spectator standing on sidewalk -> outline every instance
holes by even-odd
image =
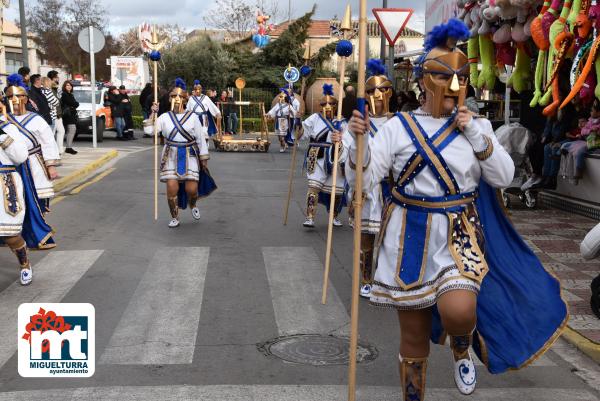
[[[48,125],[52,126],[53,121],[51,115],[50,106],[47,101],[46,97],[42,91],[42,82],[40,74],[35,74],[30,77],[31,83],[29,97],[30,101],[28,105],[29,106],[28,110],[35,112],[41,116],[45,120]]]
[[[143,116],[144,121],[149,118],[151,113],[151,109],[152,101],[151,101],[149,107],[147,102],[149,98],[153,98],[153,87],[152,83],[147,83],[141,93],[139,98],[139,102],[142,108]]]
[[[58,98],[57,98],[52,90],[52,82],[50,78],[46,77],[41,77],[42,86],[41,91],[45,97],[50,108],[50,115],[52,119],[52,123],[51,126],[54,133],[56,128],[56,122],[58,114],[58,108],[60,108],[60,102]]]
[[[22,67],[20,68],[19,68],[17,73],[22,76],[24,82],[28,85],[29,85],[30,81],[30,75],[31,71],[29,67]]]
[[[61,98],[62,118],[62,122],[66,131],[66,147],[65,152],[74,155],[78,153],[77,151],[73,149],[73,142],[76,132],[76,126],[78,118],[77,109],[79,105],[73,94],[73,87],[71,82],[67,80],[63,84]],[[62,140],[58,143],[60,148],[62,146]]]
[[[60,81],[58,72],[54,70],[48,72],[47,76],[51,79],[51,89],[54,95],[59,101],[56,111],[55,129],[54,130],[55,138],[59,146],[59,149],[61,156],[64,151],[64,145],[65,129],[62,118],[62,105],[60,101],[61,97],[61,91],[59,91],[60,86]]]
[[[228,103],[234,102],[233,97],[230,97],[228,91],[222,91],[221,96],[219,100],[221,107],[223,118],[225,122],[225,129],[226,133],[234,134],[235,136],[237,129],[238,119],[237,114],[234,106]]]
[[[126,87],[122,84],[119,88],[119,92],[121,96],[121,107],[123,111],[123,116],[125,123],[124,137],[128,140],[135,140],[134,134],[133,113],[131,101],[126,91]]]
[[[110,103],[112,117],[115,122],[115,127],[117,131],[117,140],[127,140],[124,135],[125,125],[124,112],[121,106],[122,95],[120,93],[119,89],[114,86],[110,86],[108,94],[108,99]]]

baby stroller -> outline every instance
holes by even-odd
[[[532,170],[528,155],[528,151],[533,142],[533,136],[530,131],[518,123],[511,123],[500,126],[495,132],[497,138],[499,142],[511,157],[515,165],[515,175],[513,181],[509,187],[502,190],[502,198],[505,208],[511,208],[511,196],[516,196],[529,208],[534,208],[537,204],[537,191],[528,189],[524,191],[520,189],[532,173]]]

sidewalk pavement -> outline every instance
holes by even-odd
[[[509,213],[515,227],[534,251],[547,269],[560,279],[563,291],[563,298],[568,302],[570,315],[568,326],[563,336],[568,341],[577,346],[580,350],[600,363],[600,319],[593,314],[590,305],[591,291],[590,286],[592,279],[600,273],[600,259],[588,261],[581,257],[579,247],[587,232],[597,225],[599,221],[555,209],[538,209],[532,210],[521,208],[520,204],[514,209],[510,209]]]
[[[54,182],[54,187],[56,192],[60,192],[70,185],[85,178],[87,176],[93,173],[111,160],[117,157],[118,153],[116,149],[106,148],[77,147],[78,155],[62,154],[62,165],[58,167],[58,171],[60,178]]]

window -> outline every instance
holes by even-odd
[[[8,75],[12,74],[17,73],[19,68],[23,67],[22,57],[21,53],[7,52],[5,53],[6,65],[6,70]]]

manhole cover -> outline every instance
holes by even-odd
[[[330,365],[347,365],[349,362],[349,338],[345,337],[338,337],[331,335],[307,334],[297,334],[299,335],[282,336],[258,345],[258,350],[268,356],[274,356],[288,362],[317,366]],[[378,357],[378,351],[374,346],[362,341],[359,341],[357,352],[357,362],[360,363],[373,361]]]

